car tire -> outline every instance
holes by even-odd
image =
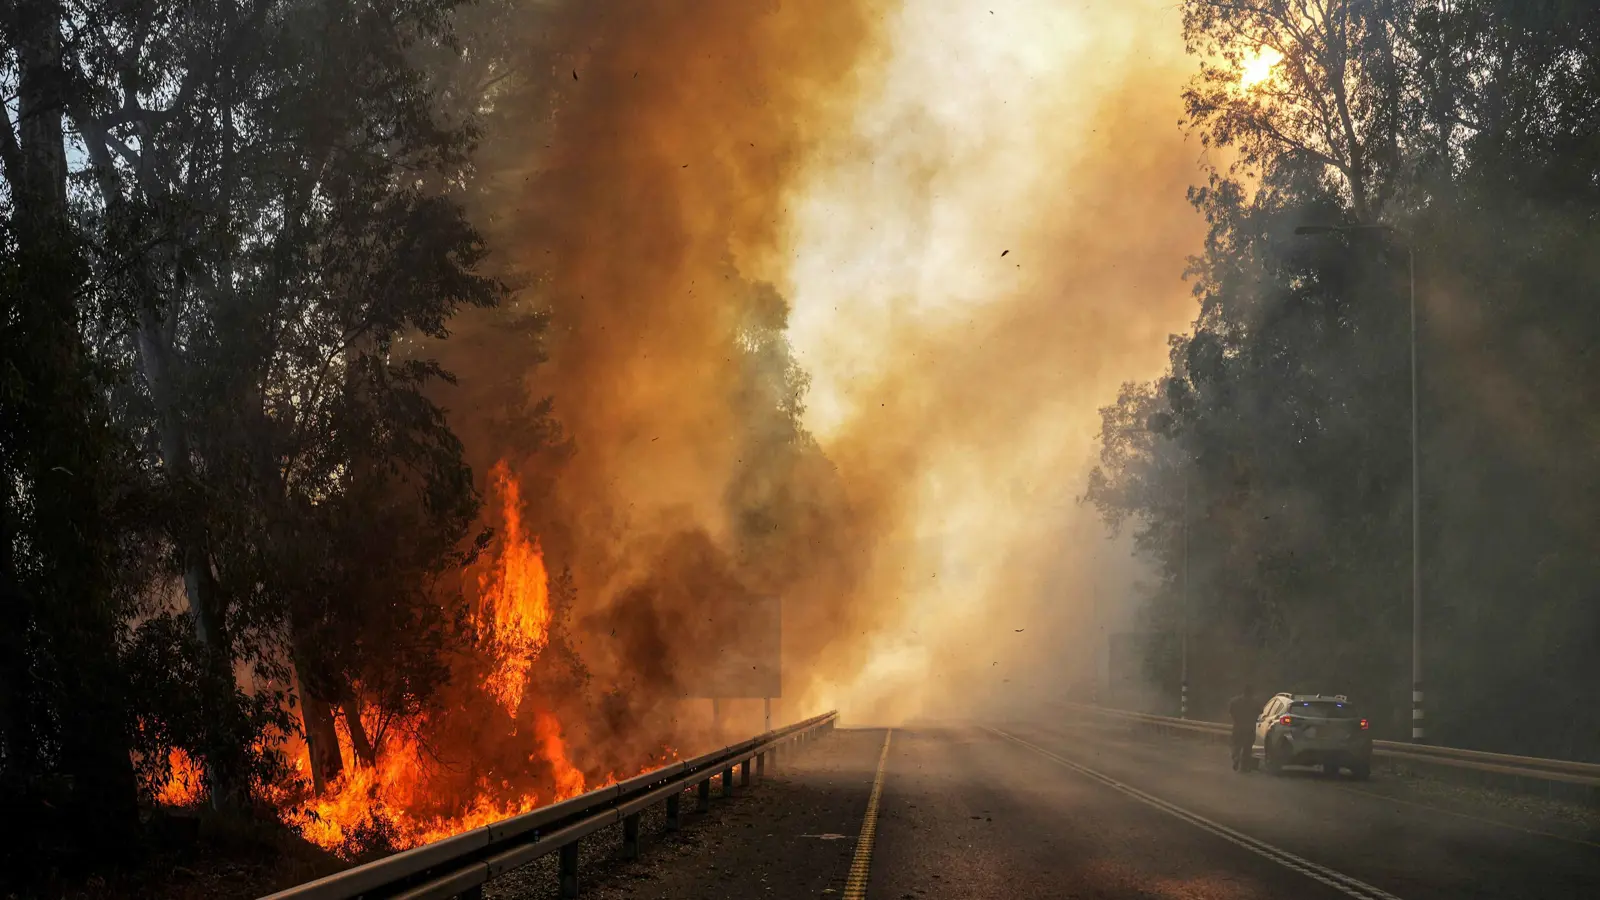
[[[1351,776],[1354,780],[1361,781],[1365,781],[1370,778],[1371,770],[1370,762],[1364,762],[1350,767]]]
[[[1270,741],[1264,745],[1264,769],[1268,774],[1277,775],[1281,774],[1283,766],[1282,755],[1278,741]]]

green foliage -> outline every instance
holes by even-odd
[[[460,204],[474,133],[471,116],[447,123],[435,114],[439,85],[415,61],[455,53],[449,21],[456,0],[396,3],[275,0],[211,3],[25,1],[0,5],[0,94],[20,99],[0,122],[0,481],[5,488],[0,643],[0,788],[38,813],[74,783],[60,831],[42,827],[40,842],[93,851],[98,841],[132,847],[136,791],[157,788],[174,747],[203,762],[213,803],[244,810],[252,786],[284,777],[270,738],[300,727],[292,690],[315,690],[350,715],[405,716],[432,703],[447,674],[444,658],[465,640],[453,602],[454,576],[471,557],[478,498],[460,444],[427,391],[451,377],[425,353],[460,308],[497,305],[506,289],[477,270],[487,251]]]
[[[1600,535],[1600,392],[1595,347],[1600,323],[1588,299],[1596,280],[1600,171],[1600,16],[1573,4],[1377,2],[1221,4],[1195,1],[1185,6],[1190,46],[1221,51],[1223,62],[1206,65],[1188,95],[1191,126],[1213,143],[1238,145],[1253,188],[1235,172],[1220,172],[1190,196],[1211,225],[1206,245],[1189,270],[1200,309],[1191,334],[1173,339],[1170,371],[1153,385],[1129,385],[1103,415],[1101,462],[1088,496],[1112,524],[1132,523],[1139,548],[1166,578],[1150,608],[1154,623],[1172,629],[1178,620],[1185,486],[1188,492],[1190,613],[1200,651],[1191,680],[1200,710],[1219,706],[1247,674],[1261,687],[1348,691],[1366,703],[1391,736],[1409,734],[1411,513],[1407,242],[1416,252],[1419,319],[1424,656],[1433,737],[1444,742],[1570,757],[1600,755],[1600,720],[1581,694],[1600,677],[1591,649],[1600,621],[1593,590]],[[1240,91],[1236,61],[1263,43],[1280,48],[1286,61],[1263,90]],[[1295,236],[1296,225],[1380,223],[1404,233]],[[1355,117],[1344,128],[1332,73],[1339,65]]]

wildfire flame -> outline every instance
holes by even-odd
[[[389,725],[373,766],[360,765],[343,718],[334,720],[343,770],[319,796],[306,793],[312,763],[308,747],[299,735],[285,737],[276,747],[291,760],[297,775],[289,784],[258,784],[257,794],[278,808],[280,817],[309,841],[347,857],[378,845],[400,849],[422,845],[582,794],[587,789],[617,783],[615,771],[593,785],[572,758],[560,718],[547,708],[531,708],[531,730],[518,722],[536,660],[548,643],[552,618],[546,568],[537,537],[527,533],[521,513],[520,484],[503,461],[490,470],[503,524],[497,552],[478,577],[479,603],[474,623],[491,666],[488,676],[465,682],[512,717],[502,738],[522,747],[512,758],[526,760],[521,772],[485,772],[476,779],[472,796],[450,804],[434,794],[439,765],[418,736],[428,734],[429,719],[420,716]],[[182,750],[170,752],[171,776],[156,796],[160,804],[192,805],[205,795],[201,768]],[[676,750],[666,749],[638,769],[641,774],[678,757]],[[525,789],[530,782],[550,786],[541,793]]]
[[[504,523],[501,555],[479,578],[481,612],[477,623],[480,634],[486,635],[493,648],[498,663],[488,678],[484,687],[513,716],[521,702],[533,661],[548,643],[551,620],[547,573],[538,539],[525,534],[521,515],[520,486],[503,460],[495,465],[490,473],[501,500],[501,510]]]
[[[169,776],[156,795],[155,800],[162,805],[176,807],[187,807],[196,805],[204,799],[206,791],[202,768],[183,750],[174,748],[168,753]]]
[[[387,839],[398,849],[419,846],[534,809],[540,804],[538,795],[531,793],[499,799],[489,789],[480,792],[465,810],[455,815],[420,815],[410,812],[427,799],[421,794],[428,778],[423,754],[415,739],[401,735],[389,742],[376,767],[349,767],[323,795],[284,811],[283,818],[308,840],[326,849],[344,851],[361,838],[360,832],[383,825],[392,830]],[[353,759],[347,745],[340,747],[346,759]]]
[[[585,789],[585,777],[569,760],[561,734],[560,722],[551,714],[540,710],[535,719],[535,737],[543,756],[552,767],[557,786],[555,801],[560,801],[582,794]]]

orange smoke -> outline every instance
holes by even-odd
[[[649,0],[636,4],[562,3],[523,5],[523,18],[483,25],[488,38],[536,48],[495,95],[476,169],[483,186],[476,212],[502,273],[525,288],[515,303],[453,319],[451,340],[428,348],[459,380],[448,399],[452,424],[475,467],[505,459],[539,499],[524,512],[545,553],[570,575],[575,643],[596,686],[629,707],[627,717],[562,719],[570,734],[597,735],[614,747],[654,746],[677,739],[671,710],[680,677],[692,669],[697,604],[721,583],[794,598],[766,561],[781,558],[802,574],[831,570],[832,546],[812,541],[814,534],[840,532],[813,503],[828,468],[801,435],[791,435],[801,400],[783,393],[803,380],[790,366],[782,340],[786,303],[778,288],[786,268],[789,193],[811,162],[809,149],[836,124],[848,121],[857,80],[883,15],[870,1],[807,0],[782,4],[708,0],[687,17],[680,3]],[[536,310],[549,327],[531,340],[527,317]],[[673,555],[683,548],[707,549],[690,561]]]
[[[501,498],[501,512],[504,521],[501,556],[479,576],[480,610],[477,624],[480,635],[487,638],[497,663],[487,678],[485,688],[514,717],[521,702],[532,664],[548,642],[551,614],[547,574],[539,542],[524,531],[521,509],[520,485],[502,459],[491,469],[491,479]]]

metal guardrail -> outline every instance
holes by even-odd
[[[681,795],[690,787],[698,787],[698,809],[709,809],[712,779],[721,775],[723,797],[735,794],[734,769],[740,767],[740,786],[749,786],[752,760],[758,775],[765,775],[769,756],[774,767],[783,744],[804,742],[834,729],[838,713],[829,712],[686,761],[674,763],[610,786],[272,894],[261,900],[353,900],[358,897],[412,900],[458,897],[480,900],[485,882],[555,851],[559,853],[560,892],[563,897],[578,896],[578,851],[580,839],[607,826],[622,823],[624,855],[631,858],[639,853],[639,826],[642,810],[657,803],[666,803],[668,830],[679,828]]]
[[[1590,787],[1600,787],[1600,764],[1568,761],[1391,741],[1373,740],[1374,756],[1402,762],[1419,763],[1545,781],[1553,781]],[[1226,738],[1231,730],[1228,724],[1175,718],[1074,703],[1063,703],[1063,707],[1075,711],[1154,726],[1161,730],[1196,733]]]

